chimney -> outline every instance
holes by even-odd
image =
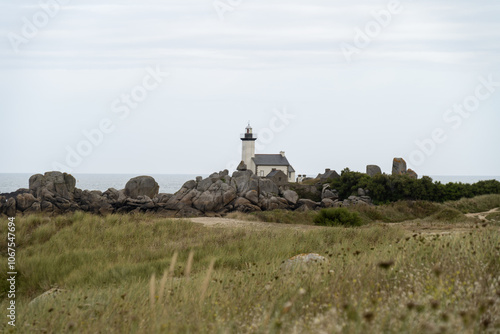
[[[285,157],[285,152],[284,151],[280,151],[281,156],[284,157]]]
[[[328,169],[325,169],[325,173],[331,172],[330,171],[329,167]]]

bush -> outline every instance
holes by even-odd
[[[316,225],[329,226],[357,226],[361,225],[361,220],[357,212],[351,212],[344,208],[332,208],[328,209],[322,209],[313,220]]]
[[[313,211],[299,212],[295,211],[281,210],[273,210],[271,211],[262,211],[251,213],[250,216],[255,217],[258,221],[274,223],[289,224],[297,224],[312,225],[315,214]]]
[[[444,209],[435,214],[435,215],[431,216],[432,220],[445,221],[449,222],[461,220],[466,220],[466,218],[464,214],[457,210],[452,208],[444,208]]]
[[[342,171],[340,178],[333,180],[330,184],[332,188],[338,191],[341,200],[345,199],[352,195],[357,193],[357,188],[367,189],[371,198],[375,204],[382,204],[405,200],[420,200],[436,202],[454,201],[464,198],[470,198],[481,195],[494,194],[500,194],[500,181],[494,180],[480,181],[474,184],[454,183],[443,184],[440,182],[434,182],[429,176],[424,176],[419,179],[413,179],[406,175],[395,175],[379,174],[372,177],[362,173],[351,171],[347,168]]]

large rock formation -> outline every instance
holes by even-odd
[[[407,169],[406,161],[402,158],[394,158],[393,160],[392,171],[392,175],[401,175],[406,173]]]
[[[410,178],[417,179],[418,177],[417,173],[411,169],[407,170],[407,166],[405,160],[402,158],[394,158],[393,160],[392,175],[408,175]]]
[[[186,182],[176,194],[158,194],[159,187],[154,178],[147,176],[135,177],[128,181],[123,190],[111,188],[103,192],[95,190],[82,190],[75,187],[76,181],[74,177],[66,173],[54,172],[33,175],[29,182],[29,189],[21,189],[9,194],[0,194],[0,214],[13,216],[17,213],[34,213],[41,212],[57,214],[79,210],[103,215],[113,213],[150,212],[168,216],[179,216],[177,217],[223,214],[233,211],[250,212],[279,209],[307,211],[327,207],[349,205],[368,201],[369,197],[362,196],[341,202],[336,190],[324,186],[320,202],[300,197],[298,193],[288,187],[279,188],[272,180],[254,175],[252,171],[248,170],[234,172],[231,177],[227,170],[211,174],[205,179],[200,177]]]
[[[151,198],[155,197],[159,192],[159,186],[156,182],[153,177],[149,176],[139,176],[133,178],[129,180],[125,186],[125,195],[132,198],[136,198],[140,196],[147,196]]]
[[[55,198],[59,197],[68,200],[72,200],[75,189],[76,179],[72,175],[55,171],[47,172],[44,175],[40,174],[36,174],[30,177],[29,182],[29,189],[36,198],[40,197]]]
[[[269,199],[279,194],[279,188],[271,180],[261,178],[255,175],[250,170],[236,171],[229,177],[227,170],[221,172],[212,174],[207,178],[200,181],[188,181],[183,186],[166,204],[166,208],[173,210],[178,210],[187,205],[193,207],[199,214],[209,212],[224,213],[235,210],[246,212],[251,211],[256,211],[274,206],[279,206],[275,200],[269,202]]]
[[[378,174],[382,174],[381,168],[379,166],[375,165],[367,165],[366,168],[366,174],[367,174],[372,177]]]

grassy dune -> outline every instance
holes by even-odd
[[[424,201],[400,201],[384,205],[375,206],[359,205],[348,207],[349,211],[357,213],[364,224],[377,223],[375,222],[394,223],[412,220],[420,220],[432,222],[460,222],[467,221],[465,214],[481,212],[500,207],[500,195],[494,194],[492,195],[484,195],[471,198],[466,198],[456,201],[450,201],[443,204],[434,202]],[[313,225],[316,213],[311,211],[305,212],[295,212],[283,210],[276,210],[274,211],[267,211],[244,214],[236,212],[228,214],[228,217],[245,220],[290,224],[296,224]]]
[[[470,231],[443,235],[413,234],[395,225],[389,226],[372,223],[358,228],[327,228],[303,231],[289,229],[261,230],[208,228],[185,220],[169,220],[146,215],[112,215],[104,217],[78,213],[53,217],[37,215],[17,218],[18,265],[17,330],[21,333],[190,333],[200,332],[217,333],[400,333],[475,333],[500,331],[500,233],[497,224],[477,224]],[[283,261],[298,253],[317,252],[328,259],[327,263],[293,271],[284,271],[281,266]],[[60,288],[60,293],[34,299],[53,287]],[[2,292],[7,290],[4,270],[0,273]],[[0,325],[0,331],[13,332],[4,320]],[[7,301],[4,293],[0,307],[6,309]],[[6,236],[6,224],[1,224],[0,232]],[[0,243],[6,250],[6,242],[3,237]],[[2,263],[8,262],[2,252]]]

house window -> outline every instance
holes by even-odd
[[[278,181],[281,182],[281,179],[283,178],[279,177]]]
[[[262,169],[260,172],[260,176],[264,177],[264,172]]]

